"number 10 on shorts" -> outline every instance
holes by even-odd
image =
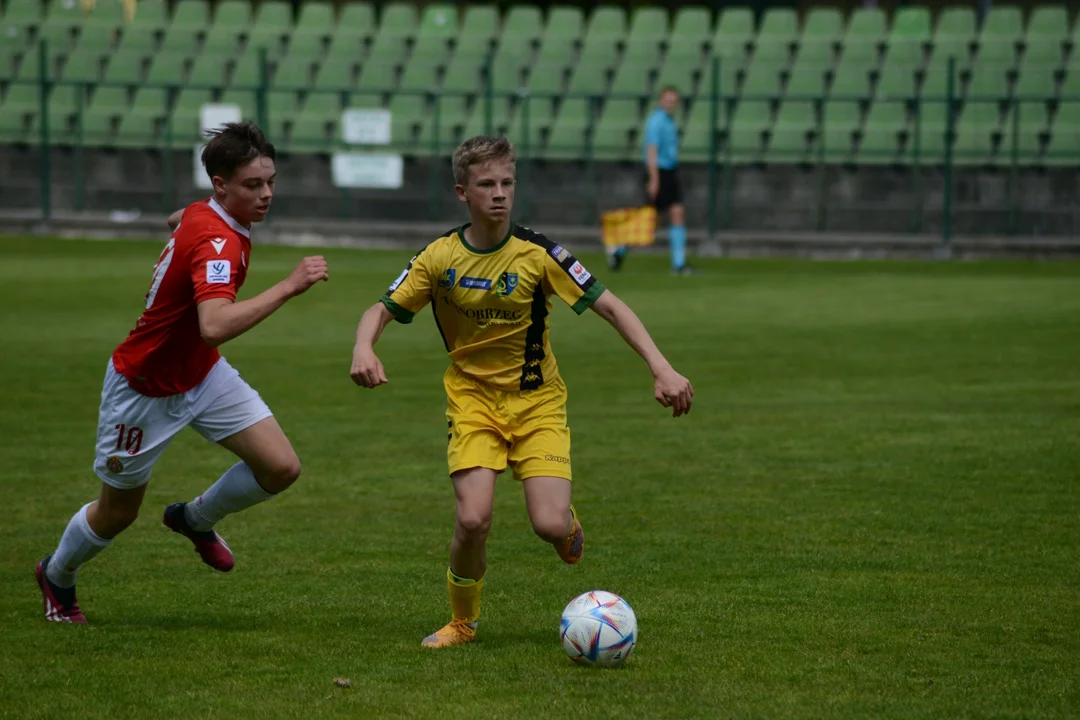
[[[141,448],[143,437],[143,430],[136,426],[127,427],[126,424],[118,424],[114,427],[117,432],[117,436],[115,448],[119,451],[121,450],[125,451],[130,455],[136,455]]]

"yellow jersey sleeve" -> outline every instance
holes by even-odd
[[[582,314],[606,289],[574,256],[560,246],[556,245],[549,251],[544,253],[544,286],[547,295],[557,295],[578,314]]]
[[[433,286],[432,278],[433,270],[431,266],[432,252],[429,246],[415,255],[404,270],[390,286],[381,301],[394,316],[397,321],[403,323],[410,323],[416,313],[423,309],[432,300]]]

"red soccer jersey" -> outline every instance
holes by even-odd
[[[246,278],[248,260],[250,256],[250,232],[230,216],[220,204],[211,199],[191,204],[184,212],[181,222],[163,251],[155,267],[150,289],[146,296],[146,309],[129,335],[116,349],[112,357],[115,370],[125,376],[133,389],[146,396],[162,397],[185,392],[200,384],[220,357],[218,350],[206,344],[200,333],[197,304],[212,298],[227,298],[233,301]]]

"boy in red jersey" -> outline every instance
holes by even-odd
[[[212,527],[225,516],[264,501],[289,487],[300,474],[300,463],[285,434],[262,399],[219,354],[218,346],[244,333],[318,281],[328,279],[327,264],[321,256],[304,258],[288,277],[257,296],[237,302],[236,295],[245,280],[251,253],[250,226],[266,218],[276,180],[275,150],[255,124],[230,123],[212,135],[201,157],[214,186],[214,197],[193,204],[169,218],[174,232],[155,266],[143,314],[108,362],[101,400],[94,471],[103,482],[99,498],[80,509],[70,521],[55,552],[38,563],[36,577],[43,596],[46,620],[58,622],[86,623],[74,594],[77,569],[95,556],[136,519],[153,466],[175,435],[188,426],[234,453],[240,460],[193,502],[176,502],[165,509],[163,524],[192,541],[203,562],[222,572],[233,569],[233,553]]]

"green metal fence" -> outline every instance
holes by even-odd
[[[397,132],[387,151],[430,158],[429,209],[437,207],[446,158],[463,136],[475,131],[510,134],[518,149],[522,185],[527,189],[531,166],[538,161],[580,162],[588,178],[602,161],[640,162],[639,137],[633,132],[597,134],[601,106],[619,101],[646,113],[653,98],[635,94],[608,93],[601,95],[500,89],[492,80],[490,57],[475,92],[434,92],[422,89],[289,86],[271,83],[266,53],[260,53],[257,84],[229,86],[140,84],[138,92],[153,91],[161,107],[140,107],[119,120],[128,131],[121,136],[86,123],[90,85],[96,94],[114,88],[131,91],[130,83],[70,83],[49,76],[45,42],[38,44],[39,78],[9,81],[7,90],[37,88],[37,136],[13,137],[8,127],[7,141],[73,148],[75,160],[75,206],[83,210],[86,196],[85,148],[106,146],[167,150],[191,149],[198,142],[197,103],[218,96],[220,102],[239,101],[245,116],[253,116],[275,141],[275,129],[284,127],[272,112],[271,92],[303,94],[308,102],[325,95],[329,105],[383,106],[392,95],[391,109],[409,99],[414,113],[403,118],[404,138]],[[951,234],[953,170],[958,163],[987,162],[986,136],[967,147],[957,145],[957,117],[962,101],[965,112],[977,119],[980,104],[996,110],[1000,137],[988,130],[984,133],[997,148],[992,163],[1007,170],[1010,178],[1011,230],[1015,230],[1017,170],[1040,157],[1024,127],[1027,108],[1032,117],[1045,118],[1046,97],[960,95],[957,61],[950,57],[943,96],[783,95],[784,113],[760,127],[740,125],[737,113],[746,108],[774,107],[782,100],[773,94],[734,93],[723,85],[722,58],[712,57],[696,95],[683,98],[687,107],[707,109],[704,142],[690,161],[707,165],[708,231],[710,236],[732,225],[734,183],[731,176],[735,166],[759,163],[791,163],[823,171],[830,166],[858,163],[940,167],[944,177],[942,244],[947,249]],[[860,132],[853,126],[845,143],[844,126],[831,124],[829,112],[860,118],[871,102],[877,108],[896,107],[884,115],[911,119],[893,128],[866,125],[860,143],[851,142]],[[320,132],[293,134],[282,149],[296,153],[329,153],[350,148],[325,125]],[[555,102],[563,109],[574,102],[582,114],[578,125],[547,125],[546,138],[534,121],[539,109],[550,124]],[[51,217],[52,153],[41,151],[39,168],[41,211],[45,219]],[[162,152],[162,210],[176,206],[172,152]],[[61,92],[74,97],[74,111],[65,127],[52,127],[50,105]],[[918,187],[920,173],[914,171],[910,231],[923,230],[924,198]],[[828,204],[820,181],[816,230],[828,227]],[[420,130],[409,126],[418,107],[425,120]],[[526,189],[520,210],[527,218],[529,197]],[[770,153],[763,152],[763,140],[771,133]],[[684,140],[694,121],[683,122]],[[888,133],[907,136],[899,145]],[[461,111],[472,104],[468,123]],[[858,158],[852,156],[853,147],[860,147]],[[789,110],[803,104],[806,111]]]

